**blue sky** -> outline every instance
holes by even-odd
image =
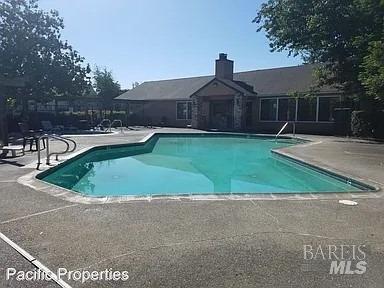
[[[287,53],[269,53],[268,41],[263,32],[256,33],[256,25],[251,22],[263,0],[195,0],[191,1],[175,0],[40,0],[38,5],[45,10],[56,9],[64,20],[65,28],[62,34],[63,38],[68,40],[92,66],[97,65],[112,70],[114,76],[124,88],[130,88],[133,81],[143,82],[144,81],[214,74],[214,61],[220,52],[227,53],[229,58],[235,61],[235,71],[242,71],[283,66],[290,66],[303,63],[300,58],[287,57]]]

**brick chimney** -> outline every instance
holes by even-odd
[[[219,78],[233,80],[233,63],[235,63],[231,60],[227,59],[227,54],[223,53],[220,53],[219,55],[219,59],[216,59],[215,74],[216,77]]]

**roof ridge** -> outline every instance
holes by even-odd
[[[318,64],[316,63],[302,63],[304,64],[296,65],[281,67],[276,67],[259,69],[249,70],[234,72],[233,74],[235,75],[243,73],[247,73],[260,71],[277,70],[291,69],[300,67],[305,66],[312,66]],[[210,77],[214,77],[216,76],[212,74],[210,75],[205,75],[186,77],[175,78],[165,79],[152,80],[141,82],[143,83],[147,83],[165,81],[173,81],[178,80],[193,79]]]
[[[201,76],[184,77],[179,78],[163,79],[156,80],[152,80],[141,82],[144,83],[156,82],[165,81],[170,81],[179,80],[190,79],[203,78],[210,77],[214,77],[214,75],[203,75]]]
[[[279,70],[290,69],[297,68],[305,66],[313,66],[318,64],[316,63],[304,63],[302,64],[290,66],[280,67],[265,68],[261,69],[250,70],[235,72],[233,73],[236,74],[246,73],[260,71],[275,70]]]

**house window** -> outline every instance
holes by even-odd
[[[261,121],[297,121],[320,122],[334,122],[334,109],[340,106],[340,97],[334,96],[317,96],[319,97],[297,98],[299,99],[285,97],[279,98],[268,98],[260,99],[260,108],[259,117]]]
[[[278,102],[278,120],[281,121],[294,121],[296,118],[296,99],[294,98],[289,98],[283,99],[285,98],[280,98]]]
[[[275,98],[273,99],[261,99],[260,106],[260,120],[265,121],[276,121],[277,105],[277,99]]]
[[[192,102],[190,101],[181,101],[176,103],[177,107],[176,106],[177,110],[176,112],[177,114],[177,120],[190,120],[192,117]]]
[[[307,98],[299,98],[298,101],[298,105],[297,120],[300,121],[316,121],[317,100],[317,98],[315,97],[311,97]]]
[[[322,121],[333,122],[334,120],[334,110],[337,106],[339,103],[339,97],[319,97],[319,106],[318,117],[318,121]]]

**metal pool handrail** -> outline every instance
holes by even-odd
[[[108,122],[108,128],[112,127],[111,126],[111,120],[107,118],[104,118],[100,123],[98,126],[100,126],[104,127],[103,124],[104,122]]]
[[[38,171],[40,164],[41,166],[41,148],[40,144],[41,140],[43,141],[47,140],[46,147],[46,164],[50,166],[50,157],[54,155],[56,155],[56,161],[58,161],[58,156],[63,154],[70,153],[76,150],[77,146],[76,142],[74,140],[61,136],[53,134],[46,134],[41,136],[40,136],[37,143],[38,161],[36,170],[37,169]],[[54,152],[50,153],[49,144],[49,139],[55,139],[62,142],[66,144],[66,148],[64,151],[58,152]],[[73,144],[73,148],[71,150],[69,142]]]
[[[123,125],[121,120],[117,119],[113,120],[110,124],[109,129],[110,133],[112,131],[112,127],[114,123],[119,123],[120,125],[120,129],[122,134],[123,132]]]
[[[277,134],[276,134],[275,139],[276,141],[279,135],[280,137],[280,134],[284,131],[287,126],[288,126],[289,122],[286,122]],[[296,122],[291,122],[293,125],[293,137],[295,137],[296,130],[295,123]]]
[[[279,137],[281,133],[282,133],[289,123],[290,122],[286,122],[276,135],[275,137],[275,141],[278,137],[278,135]]]

